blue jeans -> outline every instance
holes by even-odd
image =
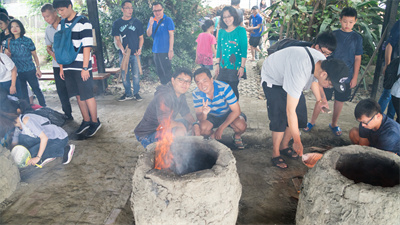
[[[68,137],[67,137],[63,139],[49,139],[46,146],[45,150],[41,158],[42,161],[48,158],[63,157],[64,153],[64,149],[68,144]],[[22,145],[28,149],[32,157],[38,156],[37,155],[39,150],[40,144],[40,138],[34,138],[27,135],[21,134],[20,133],[18,140],[18,145]]]
[[[137,140],[141,143],[144,148],[145,148],[150,144],[158,141],[158,139],[156,137],[157,132],[155,132],[153,133],[145,136],[141,136],[143,137],[136,136]]]
[[[392,119],[394,118],[395,114],[395,109],[391,100],[391,89],[384,89],[378,102],[381,108],[381,111],[383,114],[386,109],[386,107],[388,107],[387,114],[388,117]]]
[[[0,82],[0,88],[1,88],[7,91],[8,94],[10,94],[10,89],[12,81],[10,80],[11,81]],[[13,96],[15,96],[19,98],[20,98],[20,93],[21,95],[20,91],[21,93],[20,82],[18,78],[16,81],[16,94],[13,94]]]
[[[132,75],[133,85],[133,95],[139,94],[140,86],[139,84],[140,80],[138,64],[138,63],[137,59],[135,55],[131,55],[129,59],[128,67],[126,73],[126,78],[124,73],[123,75],[122,73],[122,79],[125,90],[125,95],[128,96],[132,96],[131,88],[131,84],[130,80]],[[121,51],[119,51],[119,53],[120,65],[121,65],[123,57],[123,55]]]
[[[17,80],[18,78],[20,82],[21,92],[21,98],[25,100],[29,103],[29,99],[27,87],[27,82],[28,82],[32,89],[38,100],[40,105],[44,107],[46,106],[46,104],[44,96],[39,86],[38,78],[36,76],[36,70],[32,70],[32,71],[23,72],[19,72],[18,75]]]

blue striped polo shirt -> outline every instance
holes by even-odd
[[[206,94],[197,88],[192,93],[194,105],[195,108],[202,107],[203,105],[203,99],[205,103],[208,99],[208,105],[212,110],[208,113],[214,116],[219,117],[224,115],[230,112],[229,106],[237,102],[237,98],[229,85],[221,81],[215,80],[213,81],[214,89],[214,96],[212,100],[208,98]]]

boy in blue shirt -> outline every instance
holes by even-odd
[[[348,78],[344,81],[347,85],[346,91],[342,93],[336,91],[332,88],[325,88],[321,93],[323,101],[331,100],[333,95],[335,100],[333,110],[332,121],[329,127],[336,136],[342,136],[342,131],[338,124],[338,120],[345,101],[348,101],[351,94],[351,89],[355,87],[357,83],[357,80],[361,64],[361,56],[363,53],[363,44],[361,35],[352,30],[357,20],[357,11],[353,8],[345,7],[340,14],[341,29],[333,31],[333,33],[337,41],[337,46],[331,57],[343,60],[349,68],[349,73]],[[315,125],[315,123],[321,110],[320,108],[316,108],[311,120],[303,131],[309,132]]]
[[[249,43],[251,47],[252,60],[250,61],[255,61],[256,51],[261,51],[256,47],[259,45],[263,30],[262,23],[262,18],[260,14],[258,12],[258,8],[257,6],[253,6],[251,10],[252,14],[250,18],[251,20],[251,24],[252,26],[248,28],[245,29],[249,32],[250,32],[250,36]]]

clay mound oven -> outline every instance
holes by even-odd
[[[183,137],[181,138],[176,138],[171,146],[171,151],[173,155],[173,160],[169,170],[160,170],[154,169],[155,144],[149,145],[145,153],[139,157],[133,178],[133,190],[131,198],[132,208],[136,224],[235,224],[238,216],[238,205],[242,189],[236,169],[236,161],[230,149],[224,145],[214,140],[205,140],[201,137]]]
[[[394,154],[373,148],[353,145],[333,149],[326,153],[320,161],[304,176],[296,217],[296,224],[395,224],[399,224],[400,220],[400,157]]]

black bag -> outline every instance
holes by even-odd
[[[301,41],[289,38],[285,39],[284,39],[275,43],[267,49],[268,55],[270,55],[275,52],[288,47],[294,46],[307,47],[311,47],[312,45],[312,43],[311,42]]]
[[[393,59],[389,65],[387,66],[384,77],[383,86],[386,89],[391,89],[394,83],[399,79],[400,75],[400,74],[398,74],[399,63],[400,61],[400,57],[396,57],[398,58]]]
[[[43,107],[43,108],[38,109],[30,113],[38,115],[46,118],[50,120],[50,123],[61,127],[62,126],[64,125],[67,119],[67,116],[52,109],[47,107]]]

